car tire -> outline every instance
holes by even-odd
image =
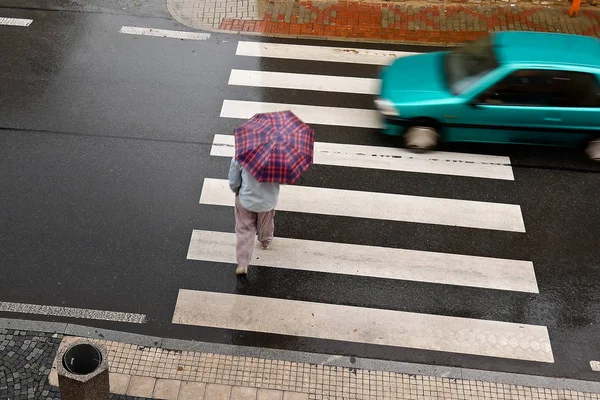
[[[407,148],[424,151],[425,150],[430,150],[434,149],[437,145],[440,139],[440,135],[435,128],[426,126],[413,126],[409,127],[404,135],[404,140]]]
[[[591,160],[596,161],[600,161],[600,139],[596,139],[589,142],[586,149],[586,153]]]

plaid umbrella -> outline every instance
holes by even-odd
[[[314,138],[314,130],[289,111],[257,114],[234,130],[235,138],[236,160],[243,166],[260,182],[294,183],[300,176],[313,162]]]

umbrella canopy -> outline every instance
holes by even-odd
[[[236,160],[243,166],[260,182],[294,183],[313,162],[314,140],[314,130],[290,111],[277,112],[257,114],[234,130],[235,138]]]

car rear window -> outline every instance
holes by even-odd
[[[456,95],[461,93],[484,76],[498,67],[499,63],[494,53],[491,36],[486,36],[478,41],[465,45],[448,53],[445,58],[445,72],[449,87],[452,93]]]

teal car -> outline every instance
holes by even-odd
[[[403,136],[407,147],[422,150],[433,149],[440,141],[533,144],[561,146],[585,145],[590,158],[600,161],[600,40],[590,37],[562,34],[530,32],[499,32],[451,51],[427,53],[397,59],[381,72],[381,95],[374,101],[384,120],[384,134]]]

